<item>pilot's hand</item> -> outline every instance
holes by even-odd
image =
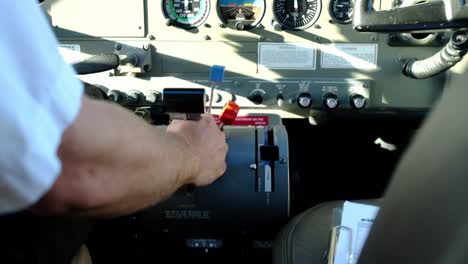
[[[179,137],[185,144],[187,148],[185,151],[189,154],[188,166],[184,166],[190,170],[185,173],[188,175],[187,184],[193,184],[197,186],[202,186],[209,185],[221,176],[226,170],[226,158],[228,147],[224,133],[220,130],[212,116],[208,115],[203,115],[200,121],[188,121],[174,120],[168,127],[168,133]]]

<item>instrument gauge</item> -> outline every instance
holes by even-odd
[[[274,15],[276,20],[283,28],[293,30],[304,30],[315,24],[319,17],[321,12],[322,5],[321,0],[273,0]]]
[[[262,20],[266,10],[265,6],[266,6],[265,0],[218,0],[218,14],[223,22],[229,26],[239,30],[250,29],[258,25]]]
[[[329,11],[330,15],[333,21],[340,24],[348,24],[352,22],[352,19],[354,11],[354,5],[353,0],[333,0],[330,2]]]
[[[192,29],[197,27],[201,25],[205,22],[208,17],[210,10],[210,0],[163,0],[162,2],[164,14],[167,19],[168,23],[166,24],[186,29]]]

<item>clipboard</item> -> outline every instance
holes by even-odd
[[[333,211],[332,220],[332,224],[330,234],[330,238],[329,247],[328,251],[327,264],[334,264],[336,254],[337,246],[339,241],[340,235],[345,234],[350,238],[343,241],[350,243],[345,247],[348,248],[348,260],[346,264],[352,264],[352,254],[353,250],[352,245],[353,233],[351,228],[346,226],[341,225],[341,220],[343,209],[341,208],[335,208]]]
[[[379,208],[378,206],[360,203],[350,202],[346,201],[341,208],[335,208],[332,213],[329,247],[327,257],[327,264],[351,264],[356,263],[361,251],[365,244],[373,222],[378,212]]]

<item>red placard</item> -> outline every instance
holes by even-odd
[[[269,124],[269,117],[267,116],[238,116],[234,121],[231,126],[268,126]],[[218,125],[222,124],[221,123],[219,119],[219,116],[213,116],[215,119]]]

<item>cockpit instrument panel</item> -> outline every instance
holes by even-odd
[[[286,29],[295,30],[303,30],[308,28],[314,24],[318,19],[320,15],[321,11],[321,0],[274,0],[273,3],[274,14],[276,19],[281,26]]]
[[[211,65],[222,65],[226,67],[226,77],[224,82],[216,85],[213,106],[214,111],[220,111],[227,101],[235,100],[246,113],[269,113],[278,114],[283,118],[307,118],[324,113],[347,114],[353,117],[390,109],[428,109],[442,92],[445,74],[426,80],[412,80],[401,73],[404,62],[411,58],[422,59],[427,58],[440,51],[450,37],[450,33],[427,33],[431,38],[423,39],[417,34],[395,34],[361,33],[353,29],[352,22],[355,8],[353,0],[162,0],[158,1],[138,0],[45,0],[41,7],[48,14],[52,26],[65,54],[75,61],[103,53],[117,53],[124,62],[115,72],[80,76],[82,80],[121,94],[124,103],[128,94],[132,99],[135,91],[140,92],[140,101],[133,106],[145,104],[147,98],[155,98],[154,94],[168,87],[202,88],[209,89],[211,85],[208,79]],[[393,1],[373,0],[373,10],[380,11],[394,8]]]
[[[167,24],[182,28],[187,29],[195,28],[203,24],[208,17],[210,12],[210,0],[163,0],[162,2],[164,14],[167,19]]]
[[[261,21],[265,13],[266,7],[265,0],[218,0],[218,13],[223,23],[238,30],[250,29],[258,25]]]

